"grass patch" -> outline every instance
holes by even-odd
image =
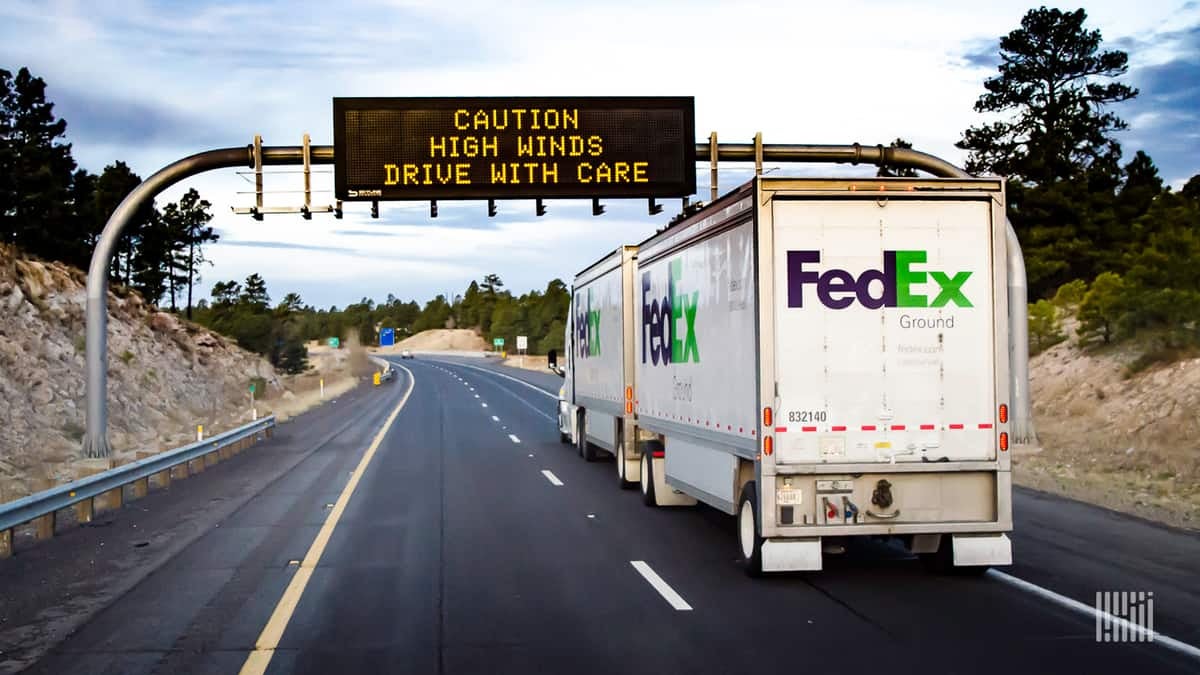
[[[126,364],[129,364],[136,356],[129,350],[124,350],[119,358]]]
[[[74,342],[74,347],[76,352],[81,354],[85,353],[86,349],[86,336],[80,335],[75,337]]]

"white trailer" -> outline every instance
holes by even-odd
[[[685,504],[690,497],[738,517],[739,551],[749,573],[822,569],[823,550],[836,550],[838,538],[891,535],[936,564],[976,570],[1011,562],[1011,489],[1007,406],[1009,369],[1004,183],[997,179],[798,179],[759,177],[638,245],[635,320],[632,324],[633,398],[638,434],[652,434],[661,443],[642,456],[640,483],[648,504]]]
[[[637,246],[622,246],[576,275],[573,283],[570,315],[566,323],[562,374],[565,378],[559,401],[559,425],[561,440],[572,442],[584,460],[595,461],[599,449],[615,456],[619,484],[630,489],[638,484],[639,455],[634,440],[634,417],[632,401],[634,378],[634,353],[632,336],[635,330],[634,303],[634,276]]]

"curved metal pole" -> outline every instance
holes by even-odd
[[[1010,383],[1013,443],[1036,443],[1036,432],[1033,424],[1029,386],[1027,275],[1022,250],[1014,228],[1006,217],[1006,227],[1009,322]],[[933,155],[910,149],[853,144],[847,145],[764,145],[764,158],[772,161],[820,163],[868,163],[884,166],[909,167],[925,171],[938,177],[973,178],[966,171]],[[720,159],[731,161],[755,161],[755,144],[721,144],[718,149]],[[696,144],[697,161],[711,161],[710,144]]]
[[[161,191],[186,178],[213,169],[254,165],[253,146],[206,151],[190,156],[167,166],[145,180],[124,198],[105,225],[90,261],[87,284],[86,329],[86,434],[83,440],[83,452],[86,457],[101,458],[111,455],[107,435],[107,314],[108,270],[121,236],[136,213],[150,203]],[[299,146],[263,148],[263,164],[290,164],[303,162],[303,148]],[[333,162],[333,146],[320,146],[312,149],[312,163],[328,164]]]

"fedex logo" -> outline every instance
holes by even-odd
[[[814,287],[817,301],[830,309],[844,309],[857,301],[866,308],[901,307],[913,308],[944,307],[951,303],[960,307],[973,307],[961,290],[972,271],[960,271],[952,275],[944,272],[916,268],[927,262],[928,252],[921,250],[883,251],[883,269],[867,269],[857,276],[846,270],[833,268],[820,273],[817,268],[821,260],[820,250],[788,250],[787,255],[787,307],[804,307],[806,285]],[[931,282],[935,285],[929,291],[937,290],[931,302],[928,295],[917,292]]]
[[[580,294],[576,294],[574,304],[576,308],[575,326],[577,347],[577,353],[579,357],[584,358],[600,355],[600,309],[592,310],[592,289],[588,288],[587,293],[586,306],[582,301]]]
[[[648,355],[653,365],[667,365],[672,363],[699,362],[698,342],[695,325],[699,291],[688,293],[681,290],[683,271],[681,258],[668,262],[667,294],[660,298],[651,298],[652,288],[651,271],[645,271],[642,275],[641,305],[642,309],[642,363],[646,363]]]

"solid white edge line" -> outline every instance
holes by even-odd
[[[493,414],[492,419],[493,421],[498,422],[501,420],[498,418],[499,417],[494,415]]]
[[[644,561],[637,560],[629,562],[641,575],[676,611],[691,611],[693,608]]]
[[[550,483],[556,486],[564,486],[563,482],[550,470],[542,470],[541,472],[546,478]]]
[[[519,438],[515,435],[513,434],[509,434],[508,436],[512,442],[516,444],[520,444],[521,442]]]
[[[1124,619],[1099,610],[1069,597],[1064,596],[1032,583],[997,570],[991,569],[986,574],[996,580],[1037,596],[1065,608],[1094,618],[1099,614],[1112,623],[1130,629],[1142,630],[1140,627]],[[1200,660],[1200,649],[1159,632],[1155,631],[1151,642],[1130,644],[1159,644],[1178,653]]]

